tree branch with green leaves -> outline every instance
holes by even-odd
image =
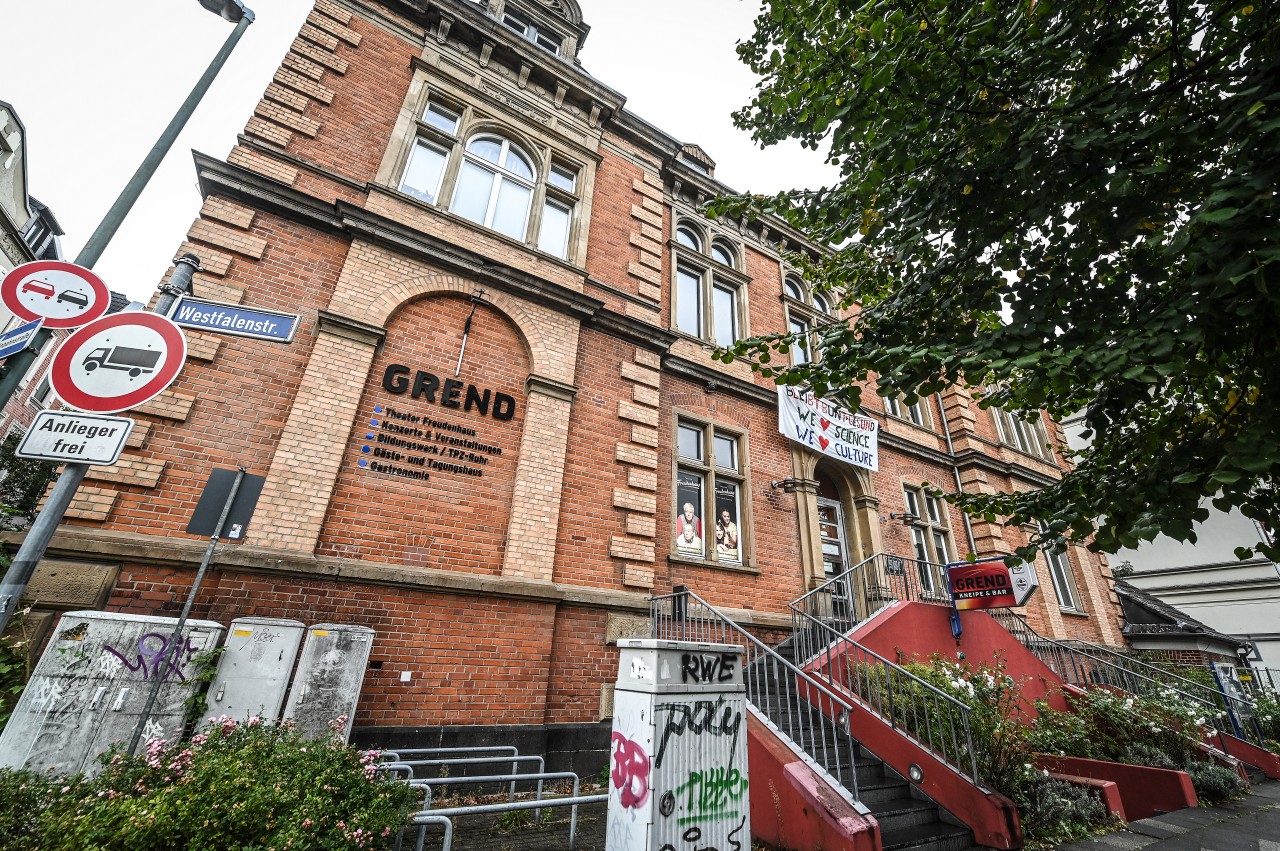
[[[747,359],[785,384],[802,384],[856,406],[864,389],[914,399],[959,384],[978,389],[981,404],[1028,416],[1044,410],[1059,420],[1082,413],[1088,446],[1058,484],[1027,493],[949,495],[969,514],[1047,525],[1018,555],[1079,540],[1108,552],[1163,534],[1190,541],[1207,503],[1280,528],[1276,473],[1280,452],[1280,357],[1275,340],[1280,321],[1280,230],[1274,189],[1280,181],[1280,9],[1275,4],[1152,0],[1021,0],[1017,2],[766,0],[753,37],[738,45],[741,58],[760,78],[754,98],[734,119],[763,146],[789,138],[827,152],[841,179],[826,188],[717,199],[710,212],[731,217],[775,214],[836,249],[806,266],[812,282],[858,313],[855,321],[820,328],[820,361],[783,369],[770,359],[789,344],[784,335],[744,341],[722,356]],[[1237,554],[1280,558],[1280,548],[1262,542]]]

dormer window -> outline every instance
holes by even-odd
[[[503,15],[503,23],[508,27],[521,35],[527,40],[555,54],[559,54],[564,39],[557,33],[551,30],[540,27],[519,14],[506,11]]]

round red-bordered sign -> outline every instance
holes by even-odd
[[[110,306],[110,293],[104,282],[90,270],[65,261],[37,261],[20,265],[6,275],[0,285],[0,302],[17,316],[26,320],[43,319],[45,329],[70,329],[79,327],[104,315]]]
[[[137,407],[163,392],[175,379],[184,365],[186,354],[185,338],[180,328],[163,315],[145,312],[124,312],[101,318],[84,326],[69,337],[54,355],[49,374],[52,391],[67,405],[83,411],[99,413],[113,413]]]

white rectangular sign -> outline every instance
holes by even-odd
[[[111,465],[118,460],[134,424],[133,419],[97,415],[64,410],[43,410],[37,414],[33,423],[16,450],[17,456],[42,460],[76,462],[95,465]]]
[[[804,445],[815,451],[856,466],[878,472],[878,423],[869,417],[851,412],[817,397],[813,393],[786,386],[778,388],[779,400],[779,430],[784,437]]]

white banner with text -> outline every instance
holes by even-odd
[[[784,437],[802,444],[818,452],[856,466],[878,472],[878,423],[869,417],[851,412],[815,396],[791,387],[779,387],[779,430]]]

